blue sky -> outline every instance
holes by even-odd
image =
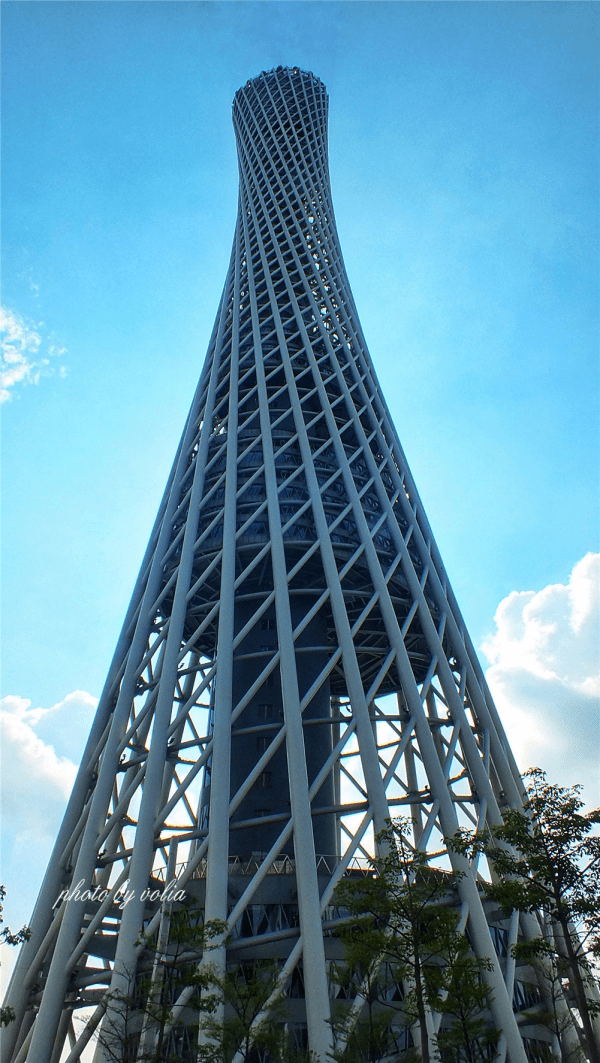
[[[69,2],[3,3],[4,70],[3,173],[4,304],[26,368],[4,404],[4,693],[53,713],[27,723],[59,760],[47,769],[55,783],[62,757],[77,761],[79,737],[89,726],[92,702],[64,702],[74,690],[98,697],[206,349],[228,263],[237,206],[237,171],[230,108],[234,91],[251,76],[280,63],[314,70],[330,93],[330,165],[341,246],[367,342],[461,607],[476,644],[496,637],[494,664],[540,677],[552,667],[568,696],[567,671],[585,702],[593,642],[586,642],[587,659],[555,666],[525,642],[545,607],[574,609],[576,584],[591,610],[589,565],[569,584],[573,567],[598,546],[598,201],[598,5],[572,2],[406,2],[363,0]],[[512,593],[503,615],[504,634],[494,627],[495,610]]]

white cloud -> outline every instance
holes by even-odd
[[[491,663],[487,678],[520,768],[538,766],[546,770],[549,779],[564,785],[583,784],[586,801],[595,806],[599,804],[600,628],[599,600],[600,576],[600,554],[589,553],[574,566],[567,584],[552,584],[539,591],[513,592],[501,602],[495,615],[496,631],[484,642],[483,649]]]
[[[39,714],[39,721],[35,725],[37,735],[55,748],[60,755],[68,758],[78,766],[81,760],[82,752],[90,730],[94,711],[97,705],[98,699],[84,691],[77,690],[67,695],[62,701],[47,709],[30,710],[30,713]]]
[[[31,707],[31,700],[10,694],[0,700],[0,729],[2,737],[2,771],[0,792],[3,826],[3,881],[7,888],[4,917],[12,930],[16,931],[30,919],[38,891],[62,818],[93,717],[97,699],[85,691],[74,691],[50,708]],[[18,950],[5,945],[0,949],[3,983],[7,984]]]
[[[61,356],[67,350],[47,342],[38,331],[9,309],[0,308],[0,331],[2,335],[0,363],[0,404],[10,400],[12,396],[11,391],[16,385],[31,383],[37,384],[41,376],[48,375],[54,370],[50,358]],[[65,376],[64,366],[59,369],[59,376]]]
[[[91,724],[91,712],[97,704],[97,699],[84,691],[75,691],[50,708],[32,708],[28,699],[10,694],[0,700],[0,723],[2,731],[2,797],[3,817],[9,827],[14,824],[21,832],[43,834],[57,826],[57,819],[71,791],[83,745]]]
[[[2,806],[5,825],[19,831],[20,836],[44,838],[55,829],[73,784],[77,767],[68,757],[58,754],[53,745],[46,742],[35,732],[42,719],[54,710],[32,709],[30,700],[16,696],[6,696],[0,703],[0,721],[2,728]]]

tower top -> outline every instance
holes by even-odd
[[[259,83],[279,82],[285,74],[289,77],[309,80],[322,91],[326,94],[326,87],[319,77],[315,75],[310,71],[303,70],[297,66],[292,67],[280,65],[267,71],[263,71],[255,77],[250,79],[235,93],[234,100],[247,89],[253,86],[257,87]]]

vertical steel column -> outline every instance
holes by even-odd
[[[310,1047],[319,1060],[326,1060],[333,1047],[323,938],[321,927],[320,903],[308,783],[291,615],[271,431],[256,295],[251,294],[257,378],[260,398],[259,405],[271,545],[271,553],[279,646],[281,661],[280,671],[284,714],[291,809],[293,821],[294,847],[305,986],[307,1019]]]
[[[205,921],[227,921],[229,834],[230,772],[234,624],[234,593],[236,558],[236,508],[238,440],[238,338],[240,271],[240,223],[236,229],[233,286],[234,291],[227,433],[226,470],[220,605],[217,647],[219,665],[214,697],[214,714],[205,910]],[[224,975],[226,963],[226,946],[217,939],[209,957],[219,976]],[[208,1040],[205,1032],[199,1028],[199,1044]],[[215,1017],[223,1017],[223,1006],[221,1002]]]

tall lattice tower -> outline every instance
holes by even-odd
[[[159,883],[174,876],[210,919],[227,920],[233,936],[211,956],[220,965],[271,955],[281,960],[281,985],[294,985],[295,1023],[321,1063],[331,1050],[328,971],[334,890],[341,878],[366,860],[389,816],[405,814],[413,819],[415,845],[427,851],[462,825],[498,823],[503,804],[519,805],[523,786],[451,589],[372,366],[347,280],[335,226],[327,163],[327,93],[319,79],[296,68],[278,68],[249,81],[236,95],[233,108],[240,172],[239,208],[231,261],[208,354],[77,778],[9,994],[18,1019],[6,1030],[3,1058],[12,1063],[75,1063],[101,1021],[106,993],[126,992],[141,952],[140,929],[156,935],[165,909],[156,898]],[[516,927],[489,923],[472,869],[452,856],[464,876],[458,885],[463,920],[475,953],[492,959],[493,1014],[509,1063],[525,1063],[526,1056],[512,1004],[514,966],[502,959]],[[190,1038],[186,1049],[174,1022],[181,1058],[195,1058]],[[175,1019],[184,1013],[188,990],[175,1003]],[[85,1026],[72,1019],[84,1007]]]

